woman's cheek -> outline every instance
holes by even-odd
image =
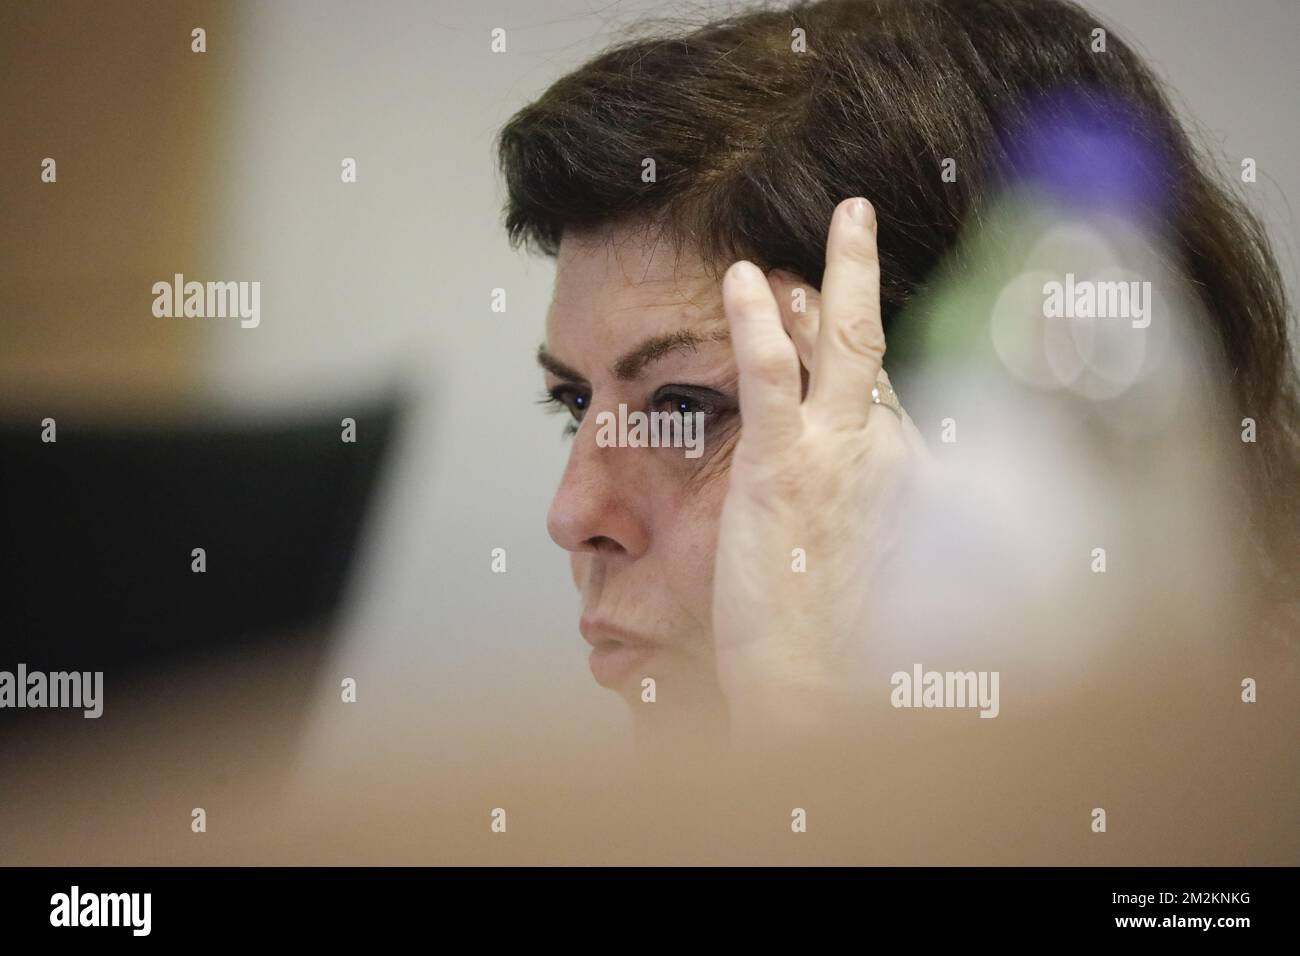
[[[709,474],[697,482],[691,493],[684,537],[686,547],[689,551],[694,575],[711,582],[721,514],[728,486],[729,456],[723,456],[721,461],[714,462]]]
[[[722,498],[725,493],[731,458],[740,433],[739,415],[729,415],[715,423],[711,429],[706,429],[698,457],[690,458],[683,456],[677,463],[689,493],[693,495],[701,495],[711,500],[716,497],[719,512]]]

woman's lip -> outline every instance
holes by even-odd
[[[584,638],[593,647],[589,657],[589,666],[596,681],[603,686],[613,689],[622,689],[630,679],[637,676],[637,670],[655,654],[658,645],[646,638],[605,621],[584,617],[580,621],[579,628]]]
[[[594,647],[598,647],[604,644],[615,643],[640,647],[652,644],[647,638],[606,621],[584,616],[580,619],[579,629],[584,639]]]

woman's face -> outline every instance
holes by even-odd
[[[718,695],[711,636],[713,568],[719,516],[727,486],[728,463],[739,429],[737,378],[718,281],[708,276],[701,261],[627,229],[607,229],[598,233],[566,234],[559,250],[554,294],[547,318],[547,342],[539,354],[549,395],[570,421],[571,455],[547,517],[549,534],[569,554],[573,576],[583,598],[581,633],[592,646],[590,666],[596,680],[640,705],[644,678],[654,678],[656,703],[709,702]],[[626,413],[703,412],[703,440],[699,457],[688,457],[684,447],[601,447],[600,413],[609,412],[617,422],[622,404]]]

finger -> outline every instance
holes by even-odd
[[[821,293],[821,318],[815,357],[816,370],[812,379],[809,396],[810,412],[843,427],[863,427],[871,405],[871,390],[882,367],[885,343],[881,319],[875,211],[865,199],[854,198],[840,204],[833,215],[827,245],[827,263]]]
[[[820,320],[820,296],[818,291],[792,273],[781,270],[774,270],[768,274],[768,281],[781,310],[782,324],[794,343],[801,363],[806,370],[812,372],[816,341]]]
[[[802,421],[800,404],[801,386],[797,350],[781,324],[780,309],[762,272],[751,263],[741,260],[728,269],[723,281],[723,300],[739,375],[739,390],[744,440],[759,448],[781,445],[797,437]]]

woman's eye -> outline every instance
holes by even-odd
[[[686,415],[698,412],[707,414],[712,410],[708,405],[698,400],[687,397],[674,397],[663,398],[660,403],[660,410],[679,413]]]
[[[706,396],[667,391],[654,396],[655,411],[674,412],[684,415],[699,413],[706,415],[712,415],[718,408],[717,403]]]
[[[567,410],[573,419],[573,423],[581,422],[590,403],[590,394],[584,390],[574,386],[562,385],[548,390],[542,400],[543,404],[552,406],[553,410]]]

